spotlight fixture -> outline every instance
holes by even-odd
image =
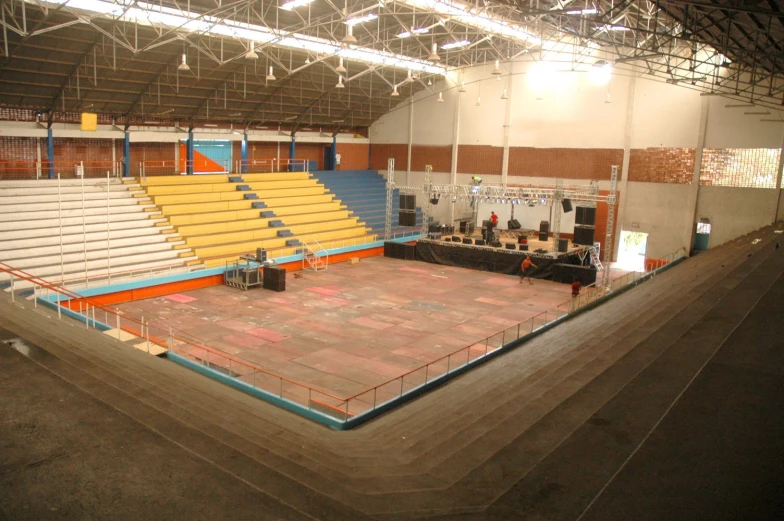
[[[443,96],[441,91],[440,93],[439,91],[439,95],[436,101],[439,102],[444,102]]]
[[[345,73],[348,71],[347,70],[344,65],[343,57],[339,57],[339,64],[335,71],[339,73]]]
[[[392,97],[398,97],[399,95],[397,88],[397,85],[394,85],[393,88],[393,90],[391,94]]]
[[[346,34],[342,40],[342,43],[346,45],[350,44],[354,44],[358,43],[356,38],[353,34],[353,25],[347,25]]]
[[[249,40],[249,49],[245,56],[246,60],[247,59],[255,60],[258,59],[258,54],[255,52],[253,40]]]
[[[342,76],[339,75],[338,78],[338,82],[335,86],[335,88],[343,89],[344,87]]]
[[[269,81],[275,81],[276,79],[276,78],[273,73],[273,66],[270,66],[269,69],[269,73],[266,77],[266,80]]]
[[[408,74],[404,81],[407,83],[413,83],[414,81],[411,70],[408,70]]]
[[[502,72],[500,68],[500,62],[501,61],[497,60],[495,62],[495,67],[493,71],[491,73],[492,75],[496,75],[498,76],[502,74]]]
[[[191,69],[190,68],[187,63],[187,56],[184,52],[182,55],[182,61],[178,67],[179,70],[185,71],[189,71]]]
[[[437,44],[433,42],[431,52],[427,59],[434,62],[440,61],[440,57],[437,53]]]

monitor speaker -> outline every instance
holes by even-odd
[[[517,219],[512,219],[508,221],[508,229],[520,229],[521,225]]]
[[[267,252],[265,249],[261,248],[257,248],[256,259],[259,262],[263,262],[267,260]]]
[[[490,243],[490,246],[498,248],[502,247],[502,243],[500,241],[496,240],[495,240]],[[514,246],[513,243],[512,246]]]
[[[563,212],[566,213],[572,212],[573,210],[572,204],[570,199],[564,199],[563,198],[562,203]]]
[[[482,239],[476,239],[475,241],[475,245],[483,246],[485,245],[485,241]]]
[[[558,252],[560,253],[564,253],[568,252],[568,246],[569,240],[564,238],[560,238],[559,240],[558,247]]]
[[[516,245],[513,243],[505,243],[505,248],[507,249],[514,250],[516,249]]]
[[[455,242],[460,242],[460,237],[456,236],[452,236],[452,241]]]
[[[522,251],[528,251],[528,244],[519,244],[519,250]]]
[[[399,210],[415,210],[416,206],[416,196],[412,194],[400,194],[399,199]]]
[[[539,232],[547,234],[550,231],[549,226],[549,221],[541,221],[540,224]]]
[[[263,288],[279,292],[285,291],[286,274],[286,270],[282,268],[276,268],[266,267],[263,271]]]
[[[546,242],[548,241],[548,234],[545,230],[545,232],[541,232],[540,230],[539,237],[539,241]]]
[[[463,238],[462,241],[463,244],[473,244],[473,242],[471,238]]]

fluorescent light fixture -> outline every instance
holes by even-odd
[[[291,11],[296,8],[301,7],[307,5],[311,3],[316,0],[291,0],[286,2],[280,6],[280,9]]]
[[[570,10],[565,13],[567,14],[574,15],[583,14],[581,15],[597,14],[598,10],[594,8],[586,8],[588,9],[576,10]]]
[[[443,15],[458,23],[478,29],[491,35],[500,36],[532,43],[537,45],[541,44],[541,39],[528,31],[523,27],[503,18],[489,14],[471,4],[467,4],[454,0],[400,0],[406,4],[427,11],[432,11],[438,14]]]
[[[631,28],[623,26],[611,25],[604,25],[603,28],[608,31],[629,31],[632,29]]]
[[[417,29],[413,29],[410,31],[406,31],[402,32],[397,35],[395,35],[399,38],[407,38],[412,36],[413,35],[418,35],[425,34],[429,33],[429,28],[415,28]]]
[[[350,26],[352,26],[370,21],[377,19],[378,15],[374,13],[371,13],[364,16],[348,19],[345,23]]]
[[[145,26],[165,27],[179,31],[190,31],[206,36],[228,37],[285,48],[298,49],[321,55],[340,55],[352,60],[369,64],[443,75],[447,72],[446,67],[391,52],[367,48],[349,49],[342,49],[339,43],[330,40],[297,33],[276,30],[260,25],[222,18],[146,2],[138,1],[130,7],[107,0],[46,0],[47,4],[62,5],[66,9],[70,8],[79,9],[101,15],[113,16],[116,21],[139,24]],[[347,30],[350,34],[352,26],[348,25]]]
[[[445,44],[441,45],[442,49],[447,50],[463,47],[471,44],[468,40],[462,40],[460,41],[452,42]]]

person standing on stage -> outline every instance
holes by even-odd
[[[577,277],[574,277],[571,287],[572,297],[575,298],[579,296],[582,285],[580,281],[579,281]]]
[[[526,255],[526,257],[522,263],[521,270],[522,268],[522,273],[520,279],[520,283],[523,283],[524,278],[528,278],[529,284],[533,284],[531,280],[529,271],[531,267],[535,268],[537,267],[531,260],[529,255]]]
[[[498,216],[491,210],[490,221],[490,226],[487,232],[487,238],[488,242],[494,241],[494,235],[493,230],[497,227],[498,221]]]

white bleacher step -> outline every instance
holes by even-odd
[[[86,274],[83,263],[64,265],[63,277],[65,284],[61,283],[61,278],[60,266],[41,268],[30,270],[28,272],[50,283],[70,288],[75,287],[80,284],[84,287],[96,287],[96,282],[91,282],[85,285],[84,280],[85,274],[90,281],[106,280],[107,274],[107,268],[88,268]],[[162,269],[171,266],[187,268],[187,262],[199,260],[194,254],[193,256],[161,259],[145,260],[134,258],[131,262],[115,265],[113,261],[110,271],[112,275],[112,283],[130,277],[135,273],[137,278],[146,278],[151,270],[160,269],[160,276],[166,275],[168,270]],[[16,290],[34,287],[32,283],[22,280],[15,280],[14,286]],[[7,274],[0,274],[0,282],[7,286],[9,278]],[[5,291],[10,291],[10,287],[5,287]]]
[[[0,216],[7,214],[26,213],[30,214],[51,211],[63,211],[76,210],[81,213],[82,210],[89,211],[101,211],[105,213],[107,209],[107,201],[104,197],[103,199],[86,199],[83,203],[82,200],[64,201],[60,202],[56,201],[44,202],[39,203],[7,204],[0,206]],[[154,204],[140,204],[136,199],[129,197],[109,200],[109,208],[116,207],[132,206],[141,207],[154,207]]]
[[[26,221],[42,219],[63,218],[89,216],[105,216],[107,213],[107,208],[105,204],[101,206],[85,208],[83,212],[81,207],[69,209],[64,208],[62,209],[39,210],[29,207],[13,212],[0,208],[0,221]],[[108,214],[133,213],[145,213],[145,207],[154,205],[141,205],[133,201],[120,204],[113,204],[108,207]]]
[[[56,190],[59,182],[60,189],[69,188],[73,188],[81,190],[82,186],[86,188],[97,185],[106,186],[106,177],[95,177],[97,178],[73,179],[69,178],[60,180],[54,179],[43,179],[11,180],[0,181],[0,189],[13,188],[35,189],[36,190],[53,188]],[[110,177],[109,182],[112,187],[121,187],[128,186],[123,184],[121,180],[115,177]]]
[[[178,256],[188,250],[178,250],[170,249],[166,250],[112,257],[104,257],[90,260],[64,263],[62,269],[58,257],[49,257],[38,259],[39,264],[24,263],[26,267],[10,264],[15,267],[44,278],[60,277],[61,272],[65,274],[74,273],[78,275],[87,271],[105,272],[108,266],[111,270],[122,271],[133,269],[137,265],[153,262],[165,261],[169,263],[175,263],[184,259]],[[11,277],[6,273],[0,271],[0,281],[6,281]]]
[[[60,223],[58,219],[47,219],[38,221],[9,223],[5,224],[0,221],[0,231],[2,231],[2,238],[6,240],[42,237],[48,237],[53,235],[60,236]],[[166,222],[164,218],[148,218],[142,213],[135,213],[133,219],[115,220],[124,214],[110,216],[109,231],[116,232],[129,229],[140,229],[149,228],[157,230],[169,230],[174,228],[170,225],[156,226],[156,224]],[[106,230],[107,226],[104,215],[103,221],[93,218],[85,219],[87,224],[83,226],[81,218],[73,218],[71,223],[63,220],[62,232],[64,235],[81,234],[85,229],[88,233]]]
[[[95,251],[106,252],[109,247],[111,252],[127,248],[138,248],[164,245],[172,247],[184,243],[184,240],[171,241],[171,235],[155,234],[149,234],[145,236],[137,234],[127,237],[120,238],[110,233],[110,241],[106,240],[105,231],[101,236],[84,242],[84,235],[63,236],[63,245],[59,244],[59,237],[49,237],[44,245],[42,238],[24,241],[6,241],[0,242],[0,259],[13,265],[15,260],[48,255],[54,255],[59,258],[61,250],[63,254],[80,253]],[[36,241],[40,242],[31,246],[30,243]]]
[[[104,242],[104,248],[108,237],[111,247],[117,247],[136,244],[142,242],[146,243],[165,242],[170,238],[171,234],[162,233],[160,228],[151,226],[129,228],[121,230],[112,230],[107,233],[106,229],[87,233],[74,233],[70,234],[64,233],[61,237],[58,229],[53,229],[51,235],[28,238],[24,238],[4,240],[0,240],[0,259],[5,257],[4,252],[10,252],[16,250],[26,250],[33,249],[34,252],[38,252],[37,248],[55,247],[59,248],[61,244],[65,247],[76,245],[82,246],[85,242],[89,244],[99,241]],[[6,239],[5,234],[0,239]]]
[[[161,277],[183,273],[188,273],[204,269],[204,264],[199,264],[188,266],[183,262],[175,265],[163,263],[130,272],[113,272],[111,278],[107,277],[106,272],[93,274],[90,279],[89,283],[82,281],[69,283],[65,286],[68,290],[77,292],[88,287],[99,287],[104,285],[125,283],[135,281]],[[196,260],[195,256],[188,258],[188,262]]]
[[[100,201],[105,205],[107,200],[107,194],[109,201],[127,199],[131,200],[136,199],[126,191],[114,191],[108,193],[104,192],[60,194],[60,196],[47,194],[21,194],[17,195],[4,193],[0,190],[0,206],[5,206],[13,204],[32,204],[49,203],[58,204],[58,201],[64,203],[77,202],[81,203],[84,194],[85,205],[89,202]]]
[[[59,252],[59,246],[53,246],[42,248],[22,250],[16,250],[13,254],[7,251],[4,255],[5,261],[16,268],[25,270],[37,267],[51,265],[59,265],[61,261],[67,264],[84,263],[86,258],[88,266],[93,262],[103,263],[137,255],[148,255],[167,254],[174,251],[173,243],[163,242],[113,248],[107,252],[105,240],[81,245],[75,244],[68,245],[63,247],[64,251],[62,258]],[[88,247],[87,252],[83,250],[84,246]],[[183,251],[178,250],[174,253]]]

